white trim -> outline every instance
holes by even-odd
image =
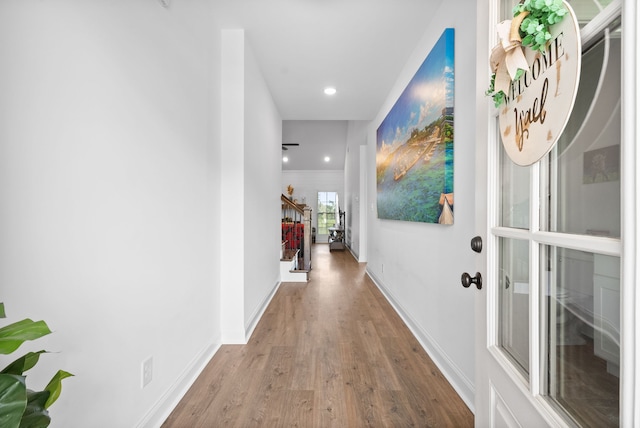
[[[345,243],[346,250],[347,249],[355,260],[360,263],[358,254],[356,253],[350,245],[346,245]]]
[[[358,262],[367,262],[368,256],[368,249],[367,245],[368,239],[368,214],[367,203],[368,199],[367,186],[367,174],[368,162],[367,151],[368,145],[361,145],[359,148],[359,218],[360,228],[359,241]]]
[[[542,347],[540,337],[541,332],[540,314],[540,299],[536,298],[540,295],[540,244],[533,239],[528,242],[529,250],[529,323],[529,378],[531,394],[535,396],[539,394],[541,390],[542,365],[541,350]],[[540,222],[540,197],[531,197],[531,195],[539,195],[541,191],[540,184],[541,162],[537,162],[531,167],[530,176],[530,196],[529,207],[530,211],[529,215],[531,228],[534,236],[538,233]],[[547,159],[546,155],[543,159]]]
[[[493,227],[490,232],[496,236],[513,239],[528,240],[532,240],[538,244],[554,246],[605,255],[615,256],[620,257],[622,253],[622,245],[620,239],[614,238],[591,236],[570,234],[558,232],[547,232],[545,231],[533,232],[523,229],[516,229],[504,227]]]
[[[638,82],[640,35],[638,29],[640,13],[636,0],[624,0],[622,19],[622,80],[623,84],[622,97],[622,145],[621,149],[622,215],[622,250],[623,256],[621,270],[621,349],[620,426],[638,426],[640,422],[640,403],[638,397],[638,389],[640,385],[640,371],[637,366],[640,362],[640,318],[636,315],[640,305],[640,295],[636,287],[640,280],[638,268],[640,261],[638,246],[640,242],[640,230],[637,225],[640,220],[640,199],[636,196],[640,188],[640,176],[637,169],[640,164],[640,152],[636,147],[638,140],[638,128],[637,124],[640,119],[640,111],[637,106],[640,95]]]
[[[534,233],[533,238],[538,244],[555,246],[599,254],[614,256],[621,256],[621,241],[616,238],[597,237],[581,235],[576,235],[554,232],[541,232]]]
[[[265,298],[260,306],[256,310],[245,327],[246,331],[245,332],[246,343],[248,342],[252,334],[267,308],[280,286],[282,282],[278,281],[273,288],[269,295]]]
[[[500,152],[501,146],[497,118],[490,113],[488,130],[486,188],[487,196],[487,236],[487,265],[486,272],[487,296],[486,301],[487,327],[487,347],[497,346],[498,342],[498,318],[497,313],[499,306],[499,293],[497,289],[499,282],[498,268],[499,260],[499,251],[498,236],[493,233],[489,225],[499,224],[499,201],[497,185],[500,179]]]
[[[475,129],[475,203],[476,209],[475,224],[478,235],[482,238],[486,249],[476,256],[476,269],[484,275],[483,289],[475,293],[475,322],[474,331],[476,336],[474,345],[475,357],[475,396],[474,405],[475,425],[486,426],[492,423],[492,401],[489,371],[489,354],[487,347],[495,342],[494,325],[491,314],[494,309],[492,296],[495,296],[495,269],[490,269],[495,260],[495,238],[491,233],[489,225],[495,212],[495,197],[490,185],[493,181],[491,175],[497,173],[494,141],[497,128],[496,120],[497,112],[490,97],[483,96],[481,90],[487,87],[491,74],[487,59],[491,49],[497,43],[497,35],[494,30],[497,23],[497,1],[478,1],[476,3],[476,30],[478,36],[476,42],[476,85],[475,110],[476,114]]]
[[[598,40],[600,35],[606,28],[610,27],[612,21],[621,14],[622,8],[621,0],[613,0],[603,11],[598,14],[597,18],[592,20],[581,29],[581,38],[583,47],[583,51]]]
[[[489,349],[489,353],[494,360],[502,369],[514,385],[518,388],[521,393],[523,398],[533,406],[539,414],[547,423],[551,427],[570,427],[569,423],[558,413],[556,409],[551,406],[546,397],[539,394],[532,394],[529,385],[529,380],[519,371],[515,367],[512,361],[507,357],[502,349],[497,346],[494,346]]]
[[[490,418],[490,427],[499,426],[505,424],[511,427],[520,427],[522,426],[502,397],[496,388],[493,383],[489,382],[490,386],[491,405]],[[497,420],[496,412],[500,412],[502,416],[502,423]]]
[[[160,428],[172,412],[177,406],[214,356],[221,346],[219,337],[217,340],[206,347],[193,358],[173,384],[166,391],[155,404],[140,421],[136,424],[136,428]]]

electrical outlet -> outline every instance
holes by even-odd
[[[142,388],[146,387],[152,380],[153,374],[153,359],[154,358],[150,357],[149,358],[142,362],[142,385],[141,383]]]

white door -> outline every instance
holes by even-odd
[[[478,0],[477,70],[487,69],[487,73],[478,73],[477,85],[476,198],[477,231],[484,245],[476,260],[483,282],[476,299],[476,427],[598,426],[640,426],[639,398],[635,332],[640,323],[636,318],[637,250],[638,238],[636,201],[638,153],[636,146],[638,36],[635,29],[638,18],[636,0],[571,0],[580,24],[583,47],[581,80],[574,112],[559,142],[550,154],[530,167],[520,167],[511,162],[503,150],[493,102],[481,95],[489,80],[488,59],[491,48],[496,43],[495,24],[512,16],[513,0]]]

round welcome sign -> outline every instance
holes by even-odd
[[[529,69],[525,71],[519,79],[510,82],[508,91],[505,91],[505,103],[500,107],[499,121],[502,140],[505,150],[514,163],[523,166],[528,166],[538,161],[552,149],[566,126],[576,98],[581,66],[581,43],[578,23],[574,12],[565,0],[564,5],[569,12],[562,21],[549,27],[550,37],[543,52],[526,49],[524,53]]]

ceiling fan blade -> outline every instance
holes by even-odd
[[[282,143],[282,146],[298,146],[301,144],[297,143]]]
[[[282,147],[282,151],[283,150],[285,151],[289,149],[283,145]]]

